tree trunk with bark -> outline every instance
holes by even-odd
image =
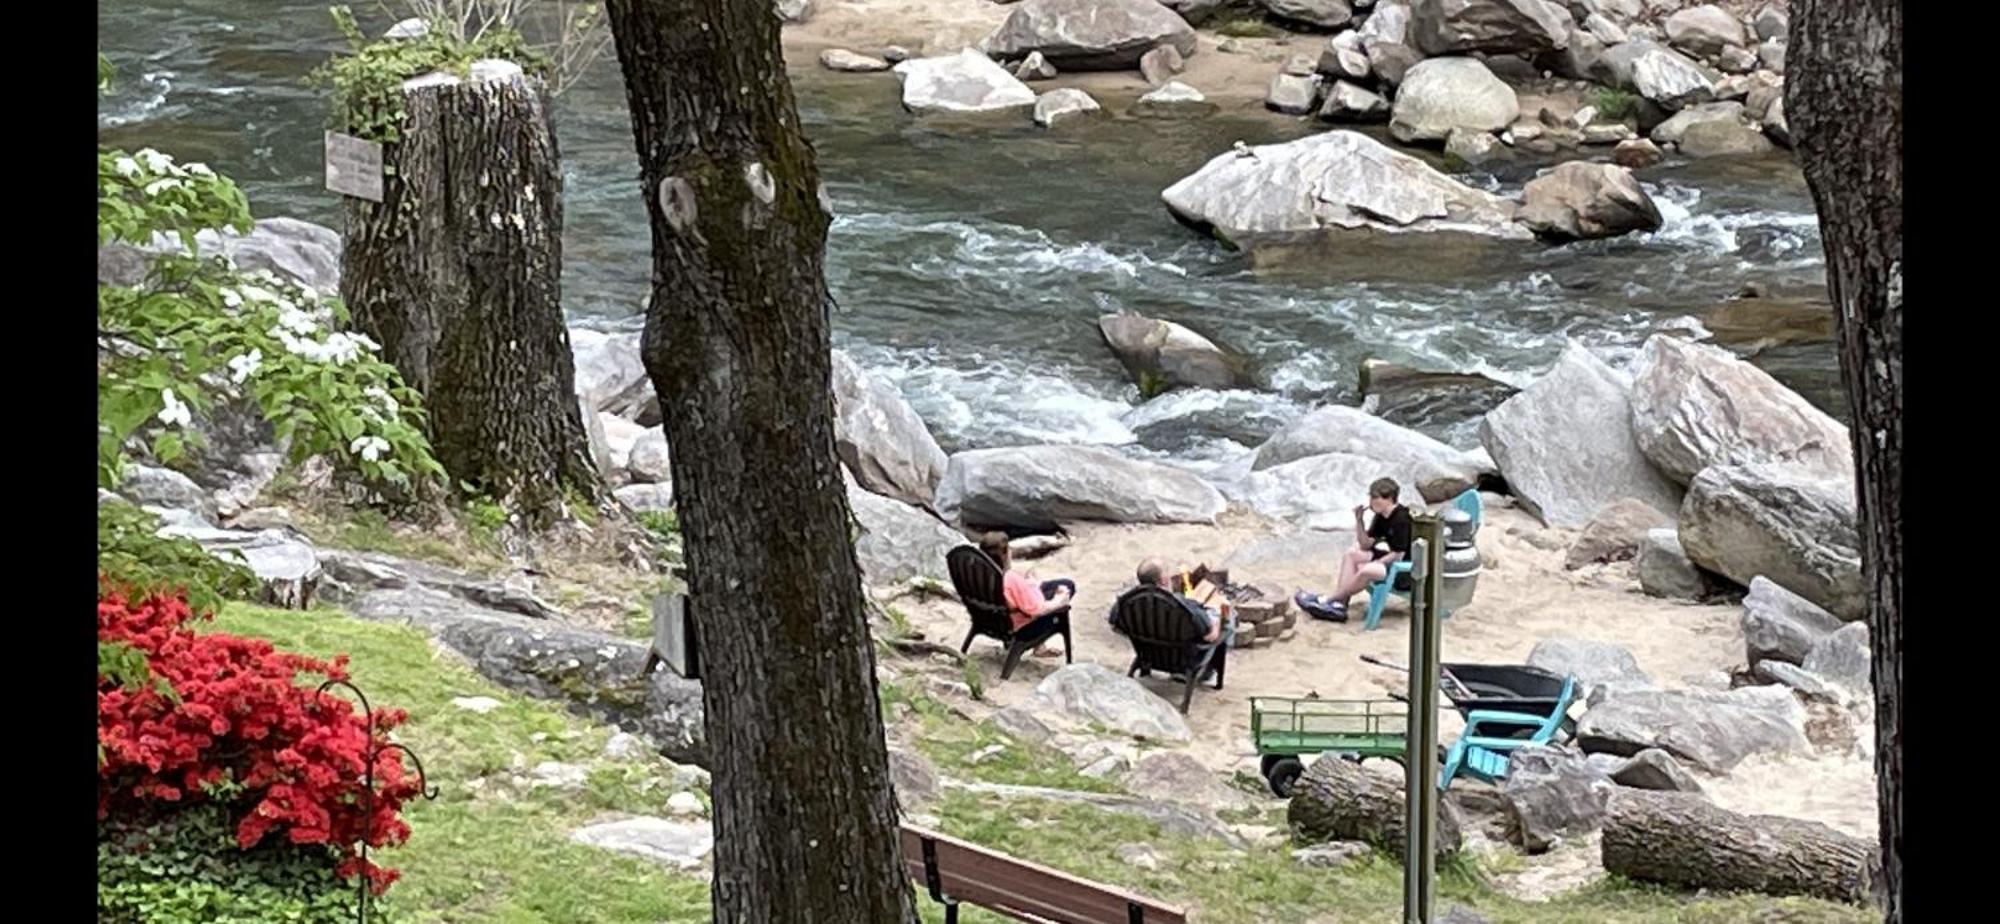
[[[541,526],[560,516],[570,495],[595,502],[599,484],[574,388],[574,364],[560,302],[562,175],[540,81],[513,74],[467,80],[420,78],[405,85],[406,118],[399,143],[385,145],[384,202],[347,198],[341,292],[357,328],[382,343],[385,356],[426,399],[430,440],[449,476]]]
[[[914,900],[903,869],[869,636],[841,469],[836,460],[824,252],[830,218],[813,151],[803,135],[779,45],[779,21],[760,0],[612,0],[607,11],[625,79],[653,237],[654,277],[641,352],[666,416],[676,506],[688,563],[690,604],[699,623],[716,839],[713,909],[718,922],[915,922]]]
[[[1902,68],[1902,3],[1897,0],[1795,0],[1792,8],[1786,110],[1819,217],[1838,346],[1850,409],[1858,488],[1858,513],[1872,650],[1883,897],[1886,922],[1902,921],[1902,522],[1901,515],[1903,139]]]
[[[1757,892],[1774,896],[1800,895],[1854,903],[1871,900],[1876,883],[1878,855],[1873,845],[1818,823],[1783,817],[1742,815],[1717,807],[1700,795],[1619,788],[1612,797],[1602,835],[1601,857],[1604,870],[1631,878],[1689,888]]]
[[[1407,848],[1407,801],[1402,787],[1357,763],[1331,754],[1316,758],[1296,782],[1287,810],[1288,825],[1301,845],[1331,841],[1363,841],[1400,856]],[[1462,823],[1450,802],[1439,802],[1436,853],[1441,860],[1457,853],[1462,845]]]

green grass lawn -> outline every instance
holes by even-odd
[[[351,654],[353,680],[376,704],[407,709],[412,716],[399,738],[418,752],[441,797],[406,808],[413,834],[408,844],[378,857],[404,874],[390,894],[397,922],[672,922],[709,920],[706,882],[641,860],[568,842],[568,832],[607,811],[664,815],[666,798],[674,792],[669,764],[652,757],[623,763],[602,756],[611,729],[570,715],[559,707],[504,692],[433,648],[419,630],[357,620],[332,612],[297,613],[234,606],[215,619],[218,630],[268,638],[283,648],[318,655]],[[1401,867],[1382,856],[1336,871],[1302,868],[1283,846],[1234,851],[1217,842],[1166,835],[1151,822],[1086,806],[1039,800],[1002,800],[950,791],[932,809],[943,831],[989,847],[1197,909],[1204,924],[1273,921],[1386,921],[1400,915]],[[1442,901],[1469,905],[1494,922],[1557,924],[1780,922],[1807,924],[1876,920],[1867,910],[1821,902],[1748,896],[1695,896],[1609,881],[1545,905],[1513,901],[1486,887],[1468,864],[1444,875]],[[902,702],[919,724],[916,743],[947,777],[1115,792],[1116,784],[1080,776],[1060,753],[1020,746],[990,728],[952,719],[940,703],[898,685],[884,686],[885,709]],[[517,789],[506,784],[511,768],[556,760],[593,767],[583,790]],[[1117,847],[1129,843],[1148,843],[1161,859],[1157,870],[1142,870],[1117,860]],[[460,696],[491,696],[503,705],[482,715],[451,705]],[[941,910],[918,890],[925,921],[942,921]],[[971,765],[966,756],[996,743],[1006,749]],[[978,923],[1005,919],[968,908],[961,920]]]

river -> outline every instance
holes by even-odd
[[[832,74],[803,61],[792,69],[807,130],[816,143],[836,214],[828,255],[836,344],[899,386],[948,450],[1045,442],[1109,443],[1199,469],[1233,467],[1268,432],[1324,401],[1356,402],[1358,365],[1369,357],[1527,384],[1575,337],[1624,363],[1653,331],[1694,328],[1710,309],[1751,284],[1791,300],[1823,300],[1823,260],[1811,199],[1791,161],[1673,163],[1641,174],[1667,221],[1658,233],[1553,247],[1536,243],[1462,249],[1410,234],[1366,253],[1333,251],[1266,268],[1176,224],[1159,202],[1158,192],[1240,139],[1253,144],[1296,138],[1324,127],[1245,110],[1182,121],[1103,119],[1044,132],[1023,118],[944,127],[902,112],[893,76]],[[337,198],[321,188],[321,138],[327,103],[303,78],[343,45],[320,1],[124,0],[99,7],[100,47],[120,72],[99,113],[101,143],[202,160],[242,182],[259,217],[288,215],[338,226]],[[565,307],[577,325],[636,329],[649,274],[649,237],[616,61],[609,56],[554,104],[566,180]],[[1182,322],[1248,354],[1264,388],[1232,392],[1179,392],[1147,403],[1096,334],[1096,317],[1122,308]],[[1752,358],[1838,417],[1837,369],[1831,346],[1822,340],[1769,348]],[[1496,175],[1472,170],[1460,178],[1495,191],[1517,191],[1534,170],[1517,166]],[[1476,445],[1476,428],[1463,421],[1428,428],[1459,445]]]

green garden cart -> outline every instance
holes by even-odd
[[[1304,757],[1328,753],[1356,762],[1375,756],[1401,762],[1406,755],[1407,705],[1391,700],[1332,700],[1313,698],[1253,697],[1251,703],[1252,736],[1261,758],[1261,772],[1275,795],[1289,799],[1294,784],[1304,769]]]

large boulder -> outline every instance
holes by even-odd
[[[952,456],[937,495],[937,509],[948,519],[968,526],[1005,528],[1026,531],[1052,531],[1064,522],[1082,520],[1146,523],[1212,523],[1226,505],[1221,493],[1194,473],[1157,463],[1131,459],[1099,446],[1043,445],[966,451]]]
[[[927,509],[932,505],[948,459],[916,412],[893,386],[868,373],[842,351],[833,352],[832,384],[836,413],[836,450],[853,477],[866,489]]]
[[[1455,131],[1496,132],[1512,124],[1519,115],[1519,102],[1513,89],[1493,75],[1486,65],[1470,57],[1441,57],[1422,61],[1407,71],[1394,98],[1390,126],[1392,134],[1401,142],[1442,141]]]
[[[1624,762],[1611,776],[1613,782],[1621,786],[1658,791],[1672,791],[1698,793],[1703,791],[1699,781],[1670,754],[1658,749],[1645,749]]]
[[[1153,693],[1136,680],[1093,662],[1079,662],[1062,666],[1045,677],[1025,699],[1002,712],[1020,711],[1037,717],[1046,724],[1075,729],[1094,724],[1115,733],[1148,740],[1179,743],[1191,740],[1191,732],[1176,707]]]
[[[1847,621],[1864,617],[1864,603],[1853,482],[1829,478],[1824,472],[1798,466],[1768,464],[1743,466],[1716,465],[1703,470],[1692,483],[1681,511],[1679,538],[1692,562],[1743,585],[1762,575],[1795,592]]]
[[[1346,30],[1331,38],[1319,57],[1316,70],[1332,79],[1364,81],[1372,75],[1372,69],[1363,44],[1361,33],[1357,30]]]
[[[1801,666],[1817,642],[1841,628],[1845,623],[1821,607],[1761,575],[1749,581],[1749,593],[1744,597],[1741,624],[1745,639],[1747,663],[1753,669],[1764,660],[1775,660]]]
[[[1601,61],[1613,83],[1633,91],[1671,112],[1693,105],[1710,101],[1716,97],[1716,85],[1719,77],[1680,53],[1651,41],[1636,40],[1607,49]]]
[[[1636,367],[1632,400],[1632,428],[1640,448],[1659,469],[1684,484],[1708,466],[1784,463],[1815,469],[1844,482],[1852,479],[1852,450],[1848,429],[1759,368],[1721,348],[1657,334],[1646,342]]]
[[[1722,582],[1703,571],[1688,558],[1679,541],[1677,530],[1670,528],[1647,529],[1638,548],[1635,561],[1642,592],[1655,597],[1693,601],[1705,600],[1722,590]]]
[[[1476,420],[1515,394],[1519,389],[1482,375],[1467,373],[1431,371],[1375,359],[1363,361],[1359,377],[1359,388],[1363,398],[1363,409],[1393,423],[1409,427],[1440,427]],[[1491,458],[1484,458],[1481,463],[1490,466]]]
[[[1679,144],[1680,153],[1693,158],[1760,156],[1772,152],[1776,147],[1758,128],[1737,121],[1710,121],[1690,126],[1685,132]],[[1782,100],[1773,105],[1773,111],[1781,111]]]
[[[1573,570],[1592,564],[1632,560],[1637,557],[1641,545],[1650,530],[1671,525],[1671,518],[1643,502],[1625,497],[1606,506],[1594,516],[1571,546],[1565,558],[1565,568]]]
[[[847,494],[851,508],[860,525],[860,534],[854,542],[858,562],[868,583],[875,586],[889,585],[917,578],[931,578],[943,582],[950,581],[945,566],[945,553],[966,541],[963,535],[947,526],[932,513],[901,501],[864,490],[849,477]]]
[[[660,410],[653,386],[640,355],[640,336],[637,332],[615,334],[572,327],[568,332],[574,363],[574,387],[591,412],[607,412],[632,420],[658,417]]]
[[[1866,623],[1856,622],[1847,624],[1815,642],[1803,662],[1803,667],[1814,674],[1843,686],[1867,699],[1872,692],[1872,660],[1869,629]]]
[[[1400,502],[1414,506],[1423,500],[1414,479],[1400,466],[1387,465],[1375,459],[1341,452],[1333,452],[1309,456],[1252,472],[1240,481],[1226,485],[1229,497],[1265,515],[1306,529],[1341,530],[1353,529],[1353,508],[1368,498],[1368,487],[1375,479],[1387,476],[1397,479],[1401,488]]]
[[[1656,747],[1709,773],[1725,773],[1753,754],[1803,753],[1810,748],[1804,732],[1805,709],[1787,689],[1776,687],[1744,687],[1724,692],[1609,689],[1583,715],[1577,725],[1577,743],[1585,750],[1631,756]]]
[[[1287,73],[1280,73],[1273,76],[1268,86],[1264,101],[1266,108],[1276,112],[1292,115],[1305,115],[1313,112],[1317,103],[1320,86],[1317,77]]]
[[[1053,126],[1056,122],[1073,116],[1099,112],[1101,108],[1098,102],[1083,90],[1075,88],[1057,88],[1041,95],[1034,106],[1033,118],[1036,124],[1046,127]]]
[[[1715,121],[1742,123],[1745,117],[1745,103],[1730,100],[1688,106],[1657,125],[1647,134],[1650,139],[1659,144],[1677,144],[1682,141],[1689,128],[1701,123]]]
[[[1652,680],[1638,665],[1630,650],[1620,645],[1575,638],[1549,638],[1538,641],[1527,658],[1527,665],[1556,674],[1574,676],[1576,683],[1576,693],[1580,699],[1604,687],[1635,688],[1650,685]]]
[[[246,566],[260,583],[260,601],[279,607],[302,609],[310,607],[323,571],[317,549],[288,529],[239,530],[214,528],[201,524],[189,523],[181,525],[167,525],[158,530],[159,537],[191,539],[214,557]]]
[[[1026,0],[1014,7],[1005,21],[984,41],[983,50],[997,59],[1012,60],[1036,51],[1062,71],[1135,69],[1143,54],[1159,44],[1171,45],[1184,57],[1196,53],[1195,31],[1177,13],[1152,0]]]
[[[1510,755],[1506,777],[1501,781],[1501,797],[1520,845],[1532,854],[1552,848],[1564,838],[1588,834],[1601,828],[1614,783],[1605,773],[1590,764],[1583,754],[1564,748],[1543,745],[1523,748]]]
[[[1410,28],[1414,46],[1428,56],[1475,51],[1498,54],[1534,54],[1565,49],[1575,21],[1566,8],[1548,0],[1413,0]]]
[[[1137,382],[1144,398],[1178,387],[1225,389],[1242,387],[1251,384],[1242,355],[1223,349],[1207,338],[1179,324],[1128,313],[1100,316],[1098,327],[1106,343]]]
[[[1271,16],[1290,23],[1326,30],[1336,29],[1348,24],[1354,16],[1354,11],[1348,0],[1257,0],[1258,5],[1262,6]]]
[[[965,113],[986,112],[1033,106],[1037,99],[1035,92],[990,58],[976,50],[967,48],[954,55],[910,59],[896,65],[893,70],[902,81],[902,101],[905,108],[918,113],[939,111]]]
[[[1390,104],[1381,95],[1344,80],[1336,80],[1326,94],[1326,98],[1317,114],[1320,119],[1329,121],[1364,122],[1378,122],[1387,118],[1391,110]]]
[[[1571,528],[1583,527],[1603,506],[1621,498],[1634,498],[1666,514],[1679,509],[1681,490],[1661,475],[1641,452],[1631,432],[1631,381],[1580,345],[1572,342],[1549,373],[1486,415],[1481,425],[1481,440],[1517,498],[1546,523]]]
[[[1666,18],[1663,26],[1669,42],[1673,47],[1697,56],[1714,57],[1731,47],[1741,48],[1750,44],[1749,37],[1743,25],[1736,16],[1716,5],[1708,4],[1679,10]]]
[[[213,524],[218,515],[215,499],[204,488],[186,475],[171,469],[142,465],[133,465],[126,468],[117,490],[126,498],[143,507],[193,512],[204,523]]]
[[[630,482],[636,484],[651,484],[672,483],[671,452],[663,428],[658,426],[645,429],[632,444],[627,457],[626,473]]]
[[[1335,130],[1285,143],[1266,145],[1221,154],[1161,193],[1170,212],[1184,222],[1239,245],[1263,235],[1290,236],[1351,230],[1378,232],[1450,231],[1525,240],[1531,235],[1513,221],[1515,206],[1505,199],[1461,184],[1412,156],[1398,152],[1357,131]]]
[[[249,232],[203,230],[195,236],[196,251],[203,256],[226,256],[243,271],[267,271],[306,286],[327,297],[339,293],[343,247],[340,233],[331,228],[294,218],[278,217],[257,220]],[[142,249],[118,242],[99,247],[99,281],[121,285],[135,285],[143,279],[148,266],[147,253],[178,252],[185,248],[180,238],[160,233]]]
[[[648,861],[686,870],[698,869],[714,848],[713,823],[705,819],[682,820],[645,816],[638,816],[590,824],[573,832],[570,839],[576,843],[635,856]]]
[[[1571,240],[1610,237],[1636,231],[1652,232],[1662,227],[1662,217],[1657,207],[1628,169],[1614,164],[1573,161],[1562,164],[1525,185],[1521,220],[1540,236],[1557,240]]]
[[[1423,494],[1425,501],[1441,502],[1475,485],[1481,475],[1490,473],[1490,461],[1476,454],[1459,450],[1414,430],[1408,429],[1357,408],[1330,404],[1311,412],[1273,435],[1256,450],[1252,470],[1262,470],[1329,453],[1344,454],[1373,462],[1378,469],[1402,482],[1405,488],[1420,488],[1419,482],[1432,485],[1436,490]]]

